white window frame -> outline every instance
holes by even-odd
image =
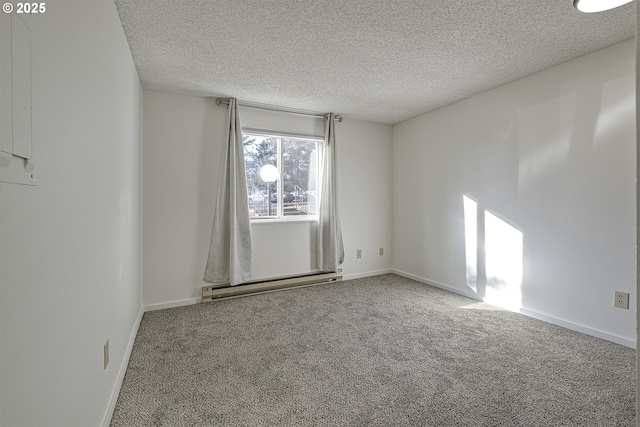
[[[284,186],[282,177],[283,173],[282,167],[283,159],[282,141],[278,139],[277,148],[277,167],[279,176],[276,188],[278,201],[277,206],[277,215],[257,217],[250,217],[251,224],[298,222],[318,222],[317,205],[317,192],[319,188],[316,188],[316,215],[294,215],[284,216]],[[245,134],[267,137],[279,137],[296,138],[309,140],[313,140],[317,142],[316,150],[317,154],[316,159],[316,187],[319,187],[320,181],[319,160],[320,144],[324,144],[324,138],[316,135],[310,135],[279,131],[257,129],[242,127],[243,138]]]

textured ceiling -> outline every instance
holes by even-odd
[[[144,88],[207,96],[232,96],[244,101],[322,112],[332,111],[346,117],[382,123],[393,124],[633,37],[635,33],[635,3],[597,14],[583,14],[574,9],[571,0],[281,0],[115,0],[140,78]]]

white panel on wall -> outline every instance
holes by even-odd
[[[2,37],[0,41],[0,182],[35,185],[33,150],[32,145],[32,98],[31,41],[32,35],[26,21],[30,19],[29,15],[3,14],[0,18],[0,33]]]
[[[0,151],[11,154],[13,153],[12,120],[12,66],[11,51],[12,47],[11,26],[11,15],[2,13],[0,16]]]
[[[23,19],[12,14],[12,76],[13,130],[13,154],[27,159],[31,158],[32,153],[31,140],[31,39],[30,32]]]

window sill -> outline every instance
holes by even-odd
[[[312,222],[318,222],[318,216],[300,216],[296,215],[296,216],[283,217],[279,218],[261,219],[251,219],[250,222],[252,224],[259,224],[276,223],[280,224],[285,223],[289,223]]]

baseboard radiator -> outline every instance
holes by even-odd
[[[297,287],[316,285],[326,283],[343,281],[342,268],[336,272],[330,272],[312,273],[303,275],[280,277],[259,280],[246,283],[241,285],[220,287],[221,286],[207,286],[202,288],[202,302],[208,302],[232,297],[243,296]]]

